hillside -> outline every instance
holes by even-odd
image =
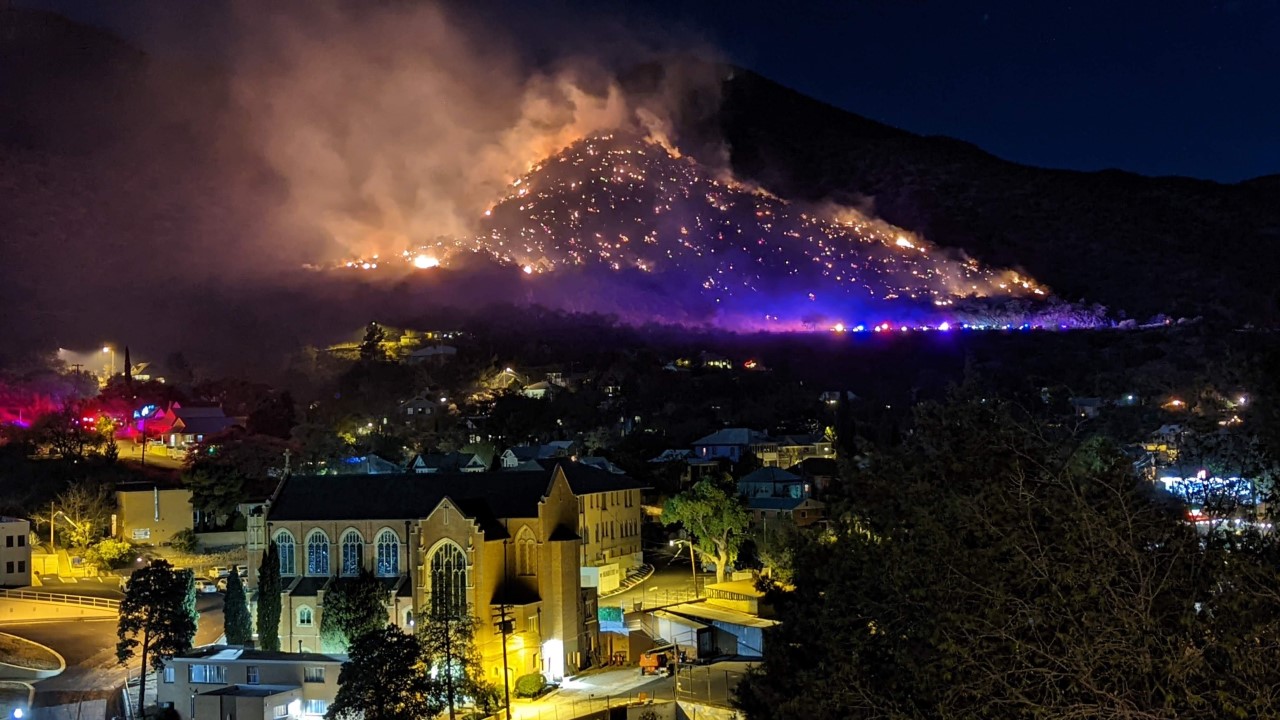
[[[0,10],[0,151],[0,251],[5,258],[0,334],[20,342],[61,342],[61,337],[101,337],[129,328],[166,324],[182,345],[184,333],[201,334],[200,324],[174,321],[219,311],[249,273],[269,281],[281,268],[298,266],[297,246],[274,241],[271,218],[283,188],[239,130],[244,120],[229,109],[227,79],[217,69],[165,66],[103,32],[43,12]],[[917,234],[921,247],[938,247],[938,259],[969,256],[984,273],[1013,269],[1066,299],[1098,302],[1142,320],[1159,313],[1271,324],[1280,319],[1280,295],[1268,283],[1280,256],[1280,175],[1231,185],[1178,178],[1147,178],[1119,172],[1081,173],[1033,168],[1007,162],[957,140],[918,136],[818,102],[744,70],[681,62],[684,73],[716,75],[721,91],[717,98],[698,82],[683,98],[675,135],[682,151],[715,167],[725,147],[735,175],[782,198],[872,206],[879,218]],[[590,233],[624,234],[636,242],[646,234],[617,213],[590,217]],[[636,94],[653,89],[662,70],[648,66],[630,74],[625,83]],[[688,255],[692,289],[720,276],[723,268],[702,262]],[[512,243],[525,240],[513,217],[498,217],[487,228]],[[891,272],[865,289],[877,298],[911,286]],[[787,220],[786,233],[830,232],[797,215]],[[749,231],[757,219],[712,214],[703,223],[730,222]],[[921,272],[964,274],[966,266],[920,267]],[[772,269],[760,279],[796,294]],[[633,272],[661,257],[628,257]],[[740,249],[741,258],[760,265],[760,258]],[[245,308],[255,306],[251,295],[238,294]],[[252,325],[252,314],[239,314],[237,323]],[[543,253],[521,260],[536,266]],[[814,283],[830,282],[819,270]],[[120,309],[103,318],[103,307]]]

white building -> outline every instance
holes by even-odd
[[[24,519],[11,517],[0,517],[0,534],[4,539],[0,549],[0,585],[7,587],[26,587],[31,585],[31,549],[29,544],[30,522]]]
[[[225,718],[236,720],[309,720],[322,717],[337,695],[339,671],[347,656],[312,653],[271,652],[232,646],[213,645],[197,648],[170,659],[159,676],[157,699],[160,708],[173,708],[183,720]]]

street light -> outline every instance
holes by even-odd
[[[109,353],[111,360],[110,368],[108,373],[108,377],[114,375],[114,368],[116,356],[115,353],[115,349],[109,345],[104,345],[101,351],[105,354]]]
[[[697,564],[695,556],[695,548],[693,543],[689,541],[673,539],[669,541],[669,546],[673,547],[677,547],[682,544],[687,544],[690,550],[692,578],[693,582],[693,592],[695,599],[698,595],[697,582]]]

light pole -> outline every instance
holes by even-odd
[[[110,353],[110,367],[108,373],[108,379],[114,375],[114,368],[116,356],[114,347],[108,345],[104,345],[101,351],[105,354]]]
[[[697,581],[697,564],[695,554],[695,549],[694,545],[691,541],[683,540],[673,540],[669,540],[669,545],[673,547],[677,547],[681,544],[687,544],[690,550],[692,579],[693,583],[693,594],[695,598],[698,596]]]

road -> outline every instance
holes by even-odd
[[[620,606],[631,612],[635,602],[642,602],[644,607],[667,605],[690,600],[697,596],[693,591],[694,582],[686,556],[683,565],[669,557],[659,556],[649,560],[655,567],[655,572],[649,579],[630,589],[619,594],[601,598],[599,602],[602,606]],[[706,573],[698,573],[697,586],[700,592],[708,582],[714,582],[714,574]]]
[[[185,457],[171,457],[167,451],[152,446],[146,454],[145,465],[168,469],[183,469]],[[142,464],[141,446],[132,440],[118,440],[119,460],[135,464]]]
[[[104,698],[114,702],[116,692],[130,674],[136,677],[139,667],[137,660],[127,669],[119,666],[116,660],[116,621],[112,619],[92,620],[79,619],[72,621],[49,621],[0,625],[1,631],[34,641],[53,649],[63,656],[68,668],[59,675],[35,683],[35,710],[85,700]],[[198,622],[195,646],[217,642],[223,631],[223,596],[219,594],[202,594],[197,597]]]

